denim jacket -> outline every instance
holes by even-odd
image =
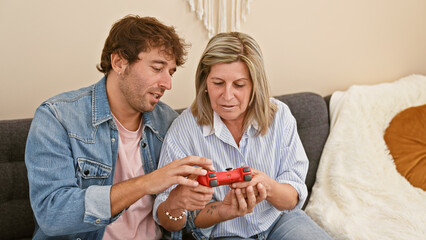
[[[36,222],[36,226],[33,239],[102,239],[106,226],[116,220],[122,213],[111,217],[110,204],[110,189],[113,183],[114,172],[118,151],[118,142],[119,134],[111,113],[106,91],[106,77],[95,84],[79,90],[63,93],[48,100],[38,107],[35,113],[28,136],[25,154],[25,161],[28,172],[31,206],[33,210]],[[159,102],[153,112],[143,113],[143,135],[140,142],[141,156],[145,173],[149,173],[156,169],[163,140],[167,130],[173,120],[177,117],[177,113],[164,103]],[[172,233],[173,238],[181,239],[181,232]]]

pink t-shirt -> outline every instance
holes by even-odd
[[[146,195],[133,204],[114,222],[106,227],[106,230],[103,238],[104,240],[131,239],[160,239],[162,235],[161,231],[154,221],[152,213],[154,200],[151,195]],[[118,156],[115,171],[114,180],[114,184],[145,174],[142,164],[139,144],[142,134],[142,121],[137,131],[130,131],[124,128],[118,120],[114,117],[118,129],[119,135]]]

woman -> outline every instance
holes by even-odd
[[[259,238],[278,239],[331,239],[328,235],[311,220],[301,209],[307,196],[305,181],[308,168],[308,160],[297,132],[296,122],[289,109],[285,104],[270,97],[261,51],[255,40],[246,34],[234,32],[218,34],[210,40],[200,60],[196,74],[196,98],[190,108],[186,110],[174,121],[167,134],[163,145],[159,166],[165,165],[175,159],[193,155],[205,157],[213,160],[213,166],[217,171],[244,166],[251,166],[253,174],[252,180],[214,188],[212,199],[208,205],[209,193],[201,186],[195,187],[202,190],[197,190],[179,186],[179,191],[188,191],[188,201],[200,201],[201,205],[188,222],[197,237],[207,237],[225,239],[255,239]],[[170,230],[178,230],[185,225],[185,207],[168,209],[173,201],[173,187],[162,193],[156,200],[155,209],[160,224]],[[175,221],[176,216],[171,218],[170,210],[182,214],[183,218]],[[189,195],[190,190],[197,192],[198,196]]]

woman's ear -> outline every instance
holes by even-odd
[[[124,73],[127,67],[128,61],[121,56],[118,52],[115,52],[111,54],[111,64],[112,68],[118,76],[119,75],[123,73]]]

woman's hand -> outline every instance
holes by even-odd
[[[212,198],[214,192],[213,188],[207,187],[199,184],[196,182],[197,174],[193,174],[184,178],[189,182],[195,182],[198,184],[192,185],[193,184],[186,185],[182,184],[175,187],[169,194],[166,200],[160,204],[157,210],[157,215],[160,223],[163,227],[169,231],[177,231],[183,228],[186,222],[185,209],[190,211],[199,209],[203,209],[209,202]]]
[[[195,220],[195,224],[197,227],[204,228],[209,227],[215,224],[238,217],[243,216],[249,213],[253,212],[255,206],[266,198],[266,193],[265,189],[262,184],[258,184],[255,188],[251,186],[243,189],[246,193],[244,196],[242,189],[231,189],[225,196],[224,200],[222,201],[210,203],[209,205],[198,214]],[[256,188],[257,195],[254,193]]]
[[[261,183],[265,189],[267,195],[267,197],[270,190],[271,190],[273,186],[276,182],[275,180],[269,177],[269,176],[262,172],[252,168],[251,170],[252,174],[252,180],[248,182],[237,182],[232,184],[230,188],[239,188],[243,189],[243,195],[244,193],[245,195],[245,191],[244,189],[248,187],[248,186],[252,186],[254,187]],[[255,192],[256,196],[259,193]]]
[[[266,192],[266,200],[279,210],[292,209],[297,205],[298,201],[298,193],[295,188],[293,188],[290,184],[284,183],[280,183],[270,177],[266,174],[258,170],[252,168],[252,180],[249,182],[238,182],[231,185],[232,188],[241,188],[243,189],[249,186],[255,186],[261,183],[264,187]]]
[[[198,186],[194,187],[187,186],[183,185],[179,185],[170,192],[169,196],[166,201],[167,205],[170,210],[177,209],[185,209],[191,211],[195,210],[202,209],[207,205],[212,198],[214,192],[213,188],[205,186],[199,184]],[[197,175],[192,175],[188,178],[193,180],[197,178]]]
[[[231,189],[226,195],[219,208],[218,212],[220,219],[227,220],[246,215],[248,213],[252,213],[255,206],[266,198],[266,191],[262,184],[258,184],[258,185],[254,187],[252,186],[248,186],[242,189],[240,188]]]

